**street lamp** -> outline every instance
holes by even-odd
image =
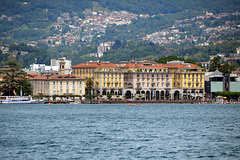
[[[20,98],[22,95],[22,85],[19,86],[21,86],[20,93]]]

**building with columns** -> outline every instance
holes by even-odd
[[[177,98],[175,97],[179,97],[183,99],[196,99],[203,98],[204,96],[204,75],[205,73],[202,68],[193,64],[185,63],[181,61],[172,61],[174,62],[169,62],[166,66],[168,69],[171,74],[172,72],[172,89],[171,91],[174,97],[171,97],[175,99]]]
[[[81,78],[87,79],[88,78],[92,78],[92,79],[94,83],[93,89],[94,94],[98,96],[102,95],[106,97],[108,93],[112,93],[114,99],[115,98],[121,97],[122,99],[123,88],[124,72],[119,68],[117,64],[110,63],[106,62],[102,63],[94,62],[90,62],[88,63],[83,63],[76,65],[72,67],[73,71],[73,75],[78,76]]]
[[[176,99],[196,99],[204,97],[204,73],[202,68],[195,65],[186,63],[179,61],[174,61],[167,64],[161,64],[145,60],[140,62],[127,62],[112,64],[114,63],[100,63],[96,62],[88,63],[83,63],[76,65],[72,67],[73,71],[73,75],[78,76],[82,78],[92,78],[94,83],[94,88],[93,92],[97,95],[101,95],[106,98],[106,94],[110,93],[114,96],[112,98],[132,99],[153,100]]]

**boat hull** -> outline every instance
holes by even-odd
[[[4,104],[42,104],[46,101],[44,99],[42,100],[34,100],[30,97],[14,97],[8,98],[10,97],[5,97],[2,101],[1,103]]]

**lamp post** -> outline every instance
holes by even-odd
[[[22,85],[19,86],[21,86],[20,95],[21,97],[22,95]]]

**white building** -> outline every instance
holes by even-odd
[[[34,63],[30,65],[29,71],[36,71],[36,73],[58,73],[60,68],[60,62],[61,58],[59,59],[51,59],[51,66],[48,66],[44,64],[38,64]],[[67,74],[71,74],[72,71],[71,66],[71,60],[67,60],[64,56],[62,59],[64,60],[65,64],[65,73]]]
[[[71,74],[72,70],[71,68],[72,64],[71,66],[72,61],[71,60],[67,60],[64,56],[63,58],[55,59],[51,59],[51,66],[54,67],[58,68],[59,71],[60,66],[59,68],[61,59],[63,59],[65,63],[65,73],[67,74]]]

